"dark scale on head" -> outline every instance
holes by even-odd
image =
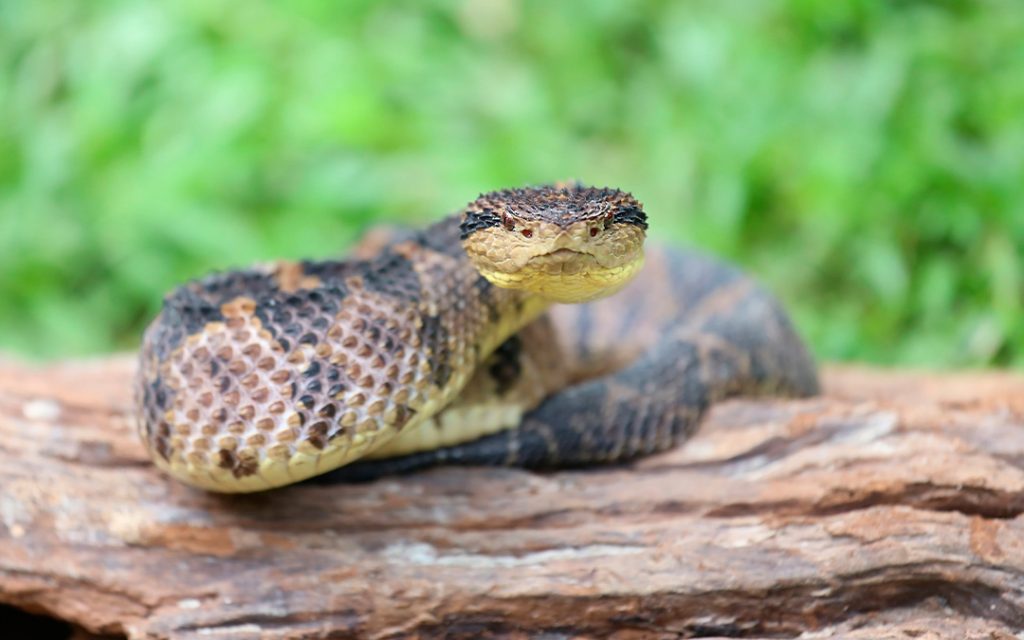
[[[501,226],[502,222],[501,217],[490,209],[480,209],[482,210],[468,209],[460,225],[460,240],[464,240],[477,231],[485,228]]]
[[[645,213],[640,208],[627,208],[615,213],[613,220],[620,223],[633,224],[645,230],[648,228],[647,217]]]
[[[630,194],[616,189],[586,187],[579,184],[501,190],[481,196],[467,207],[461,225],[463,240],[476,231],[505,224],[510,217],[528,221],[537,221],[555,224],[565,227],[580,221],[611,217],[613,221],[625,224],[634,224],[647,229],[646,215],[642,211],[640,203]]]

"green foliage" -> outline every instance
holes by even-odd
[[[729,256],[760,275],[787,301],[821,357],[919,365],[1016,364],[1024,363],[1024,257],[1024,2],[749,0],[544,2],[539,0],[233,2],[194,0],[167,3],[4,0],[0,5],[0,349],[38,356],[80,354],[133,346],[164,291],[188,276],[269,258],[338,255],[374,221],[421,223],[457,208],[483,190],[570,177],[627,188],[645,201],[656,235]]]

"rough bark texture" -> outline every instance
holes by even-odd
[[[143,638],[473,637],[1020,638],[1024,617],[1024,378],[998,374],[933,375],[838,368],[826,370],[826,396],[799,402],[731,402],[715,409],[699,435],[683,448],[628,467],[540,475],[516,470],[451,468],[363,485],[294,487],[261,495],[225,498],[196,491],[165,478],[146,462],[129,419],[130,357],[36,368],[0,361],[0,604],[71,622],[80,638],[107,634]]]

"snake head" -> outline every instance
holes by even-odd
[[[496,286],[527,291],[554,302],[584,302],[612,294],[629,282],[643,264],[643,243],[646,235],[647,221],[641,205],[632,195],[615,189],[586,187],[576,183],[498,191],[482,195],[464,209],[461,225],[462,243],[470,259],[484,277]]]

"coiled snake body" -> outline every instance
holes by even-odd
[[[345,466],[334,474],[368,477],[441,463],[502,464],[532,467],[573,466],[624,460],[671,447],[692,434],[710,403],[735,394],[809,395],[818,390],[814,365],[783,310],[771,295],[737,270],[700,255],[658,249],[643,251],[647,217],[631,195],[615,190],[560,185],[497,192],[480,197],[461,212],[425,229],[386,241],[364,260],[283,263],[217,274],[175,289],[145,334],[136,384],[140,434],[155,462],[181,481],[221,493],[255,491],[295,482]],[[551,302],[583,302],[550,308]]]

